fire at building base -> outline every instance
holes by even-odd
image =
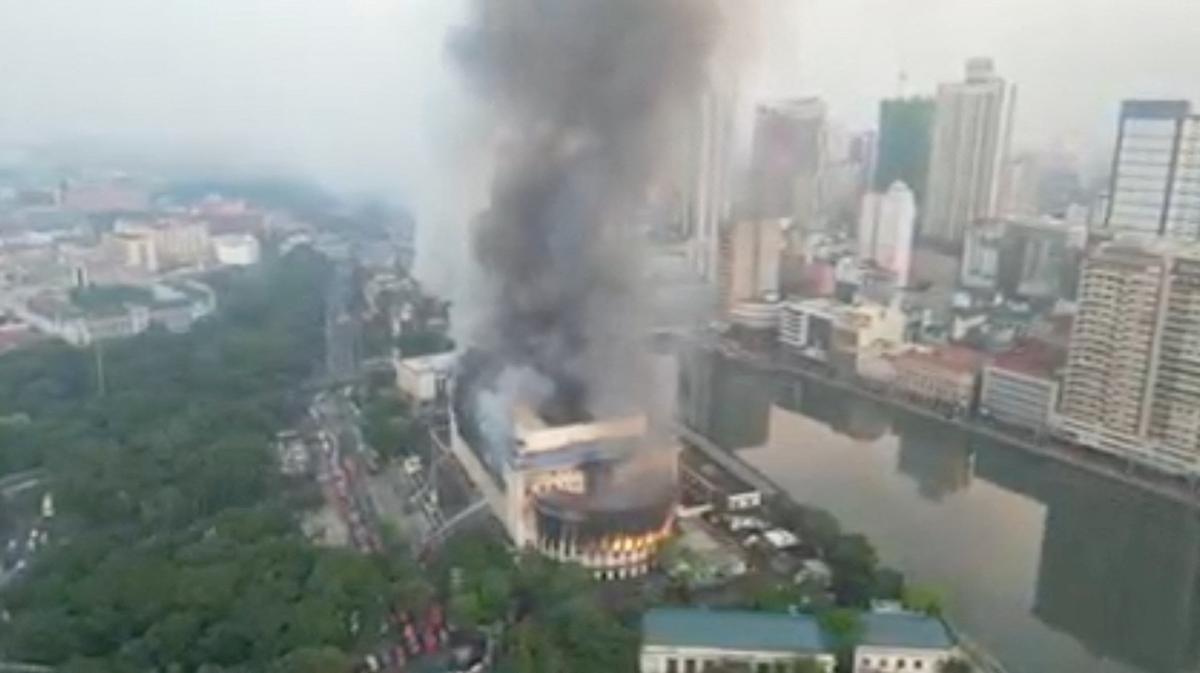
[[[487,395],[488,378],[497,375],[494,366],[476,353],[465,358],[456,381],[451,450],[518,548],[533,549],[556,560],[578,563],[600,580],[632,578],[648,572],[657,549],[670,532],[677,496],[677,445],[653,437],[645,415],[638,414],[612,419],[565,419],[534,407],[518,397],[501,399],[502,410],[481,411],[480,394]]]

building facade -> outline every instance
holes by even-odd
[[[718,665],[731,665],[757,673],[791,673],[799,660],[812,659],[829,673],[835,665],[834,647],[813,616],[759,612],[693,609],[653,608],[643,616],[639,671],[643,673],[700,673]]]
[[[1200,473],[1200,328],[1200,249],[1161,239],[1151,242],[1118,241],[1101,245],[1090,254],[1083,267],[1079,312],[1073,327],[1057,422],[1058,430],[1070,440],[1181,475]]]
[[[731,171],[733,156],[734,136],[735,96],[729,88],[712,85],[700,96],[685,145],[687,153],[684,162],[683,192],[682,196],[683,216],[689,236],[689,260],[696,275],[703,280],[712,283],[716,282],[719,268],[720,224],[729,217],[731,198]]]
[[[820,99],[809,97],[760,105],[756,113],[753,140],[751,172],[754,186],[752,190],[752,215],[762,218],[793,218],[804,228],[820,227],[819,218],[823,210],[822,173],[827,151],[826,106]]]
[[[964,230],[978,220],[995,214],[999,197],[1002,170],[1007,158],[1015,89],[995,73],[991,59],[974,58],[967,61],[965,82],[941,84],[938,89],[927,197],[923,204],[922,237],[940,242],[957,244],[961,242]]]
[[[785,232],[786,220],[777,219],[759,220],[735,220],[723,229],[721,238],[719,286],[720,306],[726,316],[739,302],[754,301],[778,294],[780,287],[780,263],[785,244]]]
[[[934,99],[925,97],[886,99],[880,105],[878,148],[875,171],[872,186],[874,191],[882,192],[898,181],[903,182],[912,190],[916,203],[921,204],[926,193],[935,109]]]
[[[1134,233],[1166,236],[1186,240],[1200,240],[1200,117],[1194,114],[1189,102],[1181,100],[1129,100],[1122,103],[1109,192],[1110,196],[1104,230],[1110,233]]]
[[[1026,342],[1009,352],[998,355],[983,370],[980,397],[980,413],[1000,422],[1038,432],[1048,429],[1058,401],[1059,385],[1057,375],[1064,358],[1052,348],[1040,342]]]
[[[897,285],[902,287],[907,285],[911,261],[915,219],[917,213],[915,195],[905,183],[896,180],[883,192],[871,192],[864,195],[860,211],[858,238],[858,258],[895,274]]]
[[[881,611],[867,613],[862,616],[863,634],[854,651],[853,673],[937,673],[946,662],[959,656],[960,651],[945,625],[938,618],[902,611]]]
[[[896,390],[924,402],[941,405],[959,412],[970,410],[974,401],[976,381],[984,359],[980,353],[971,349],[953,346],[945,346],[929,349],[915,348],[892,357],[891,362],[895,372],[894,386]]]
[[[965,233],[959,280],[962,286],[973,289],[997,290],[1008,297],[1053,300],[1075,298],[1079,271],[1087,240],[1086,225],[1049,217],[1005,217],[979,222]]]
[[[858,372],[863,361],[874,353],[889,351],[903,342],[906,321],[903,312],[896,306],[871,303],[844,304],[825,297],[785,303],[781,311],[779,341],[783,346],[805,358],[830,364],[847,372]]]

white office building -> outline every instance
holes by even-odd
[[[938,89],[928,188],[924,209],[921,232],[924,238],[951,243],[960,243],[965,229],[978,220],[995,214],[1000,196],[1002,169],[1006,162],[1016,89],[995,73],[992,61],[986,58],[974,58],[967,61],[965,82],[941,84]]]
[[[895,181],[884,193],[870,192],[864,195],[860,213],[858,237],[858,259],[894,273],[899,286],[907,285],[911,261],[916,205],[913,191],[901,181]]]
[[[1177,239],[1195,240],[1200,238],[1200,116],[1194,115],[1188,101],[1129,100],[1122,103],[1110,187],[1110,197],[1104,229],[1110,233],[1133,233],[1170,236]]]

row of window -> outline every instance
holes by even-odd
[[[911,662],[911,670],[923,671],[925,663],[924,660],[919,658],[907,659],[903,657],[898,657],[891,659],[884,657],[873,659],[870,657],[863,657],[860,661],[860,668],[867,670],[909,670]]]
[[[719,660],[686,658],[681,660],[674,658],[666,658],[666,673],[702,673],[715,669],[720,665],[727,664],[729,660]],[[801,670],[802,663],[789,660],[781,660],[773,662],[760,661],[753,664],[753,673],[790,673]],[[749,662],[733,662],[737,663],[751,663]]]

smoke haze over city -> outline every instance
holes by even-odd
[[[0,1],[0,58],[6,73],[0,84],[0,138],[8,140],[57,140],[92,136],[239,163],[293,166],[350,187],[387,188],[411,196],[425,186],[432,145],[442,151],[463,141],[461,96],[444,50],[444,32],[463,18],[462,2],[442,0],[354,0],[342,3],[270,0],[163,3],[150,0],[112,0],[101,3],[39,3]],[[1189,67],[1200,53],[1200,5],[1184,0],[1121,0],[1103,5],[1072,0],[1036,1],[757,0],[738,4],[738,13],[756,12],[757,29],[744,28],[759,65],[744,74],[744,88],[770,95],[814,94],[826,98],[837,117],[862,126],[875,123],[877,99],[896,92],[898,72],[908,73],[907,91],[931,91],[937,82],[956,78],[965,57],[982,53],[995,58],[999,69],[1021,86],[1017,140],[1044,143],[1065,139],[1073,144],[1110,142],[1117,99],[1177,96],[1200,89],[1200,76]]]

